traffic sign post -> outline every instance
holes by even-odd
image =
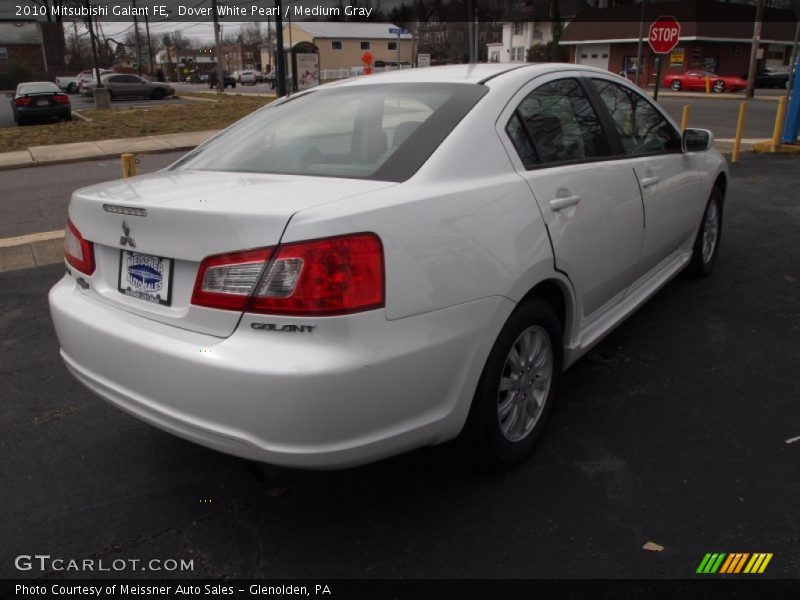
[[[400,42],[400,38],[401,34],[408,34],[411,32],[407,29],[401,28],[389,28],[389,34],[397,34],[397,66],[399,71],[401,68],[401,61]]]
[[[654,100],[657,100],[661,79],[663,60],[663,55],[667,54],[672,51],[679,41],[681,26],[674,17],[668,16],[660,16],[650,26],[649,30],[648,41],[651,48],[656,55],[657,67],[657,76],[654,94]]]

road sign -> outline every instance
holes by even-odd
[[[396,35],[401,35],[410,34],[410,30],[403,28],[389,28],[389,34]]]
[[[674,17],[668,16],[661,16],[650,25],[648,41],[653,51],[658,54],[667,54],[677,45],[681,29],[680,25]]]
[[[366,65],[371,65],[373,61],[373,56],[371,52],[367,51],[366,51],[362,54],[361,59],[361,61]]]

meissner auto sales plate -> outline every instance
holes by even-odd
[[[121,250],[118,288],[121,293],[146,301],[159,304],[169,306],[171,301],[171,294],[172,272],[173,263],[172,259],[164,258],[122,250]]]

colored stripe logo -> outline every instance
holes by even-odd
[[[773,553],[706,553],[700,564],[697,568],[696,573],[701,574],[738,574],[742,573],[749,574],[762,574],[773,557]]]

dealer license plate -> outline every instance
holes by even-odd
[[[120,265],[118,283],[118,290],[122,293],[149,302],[169,306],[171,302],[171,292],[173,260],[155,256],[122,250],[120,258]]]

